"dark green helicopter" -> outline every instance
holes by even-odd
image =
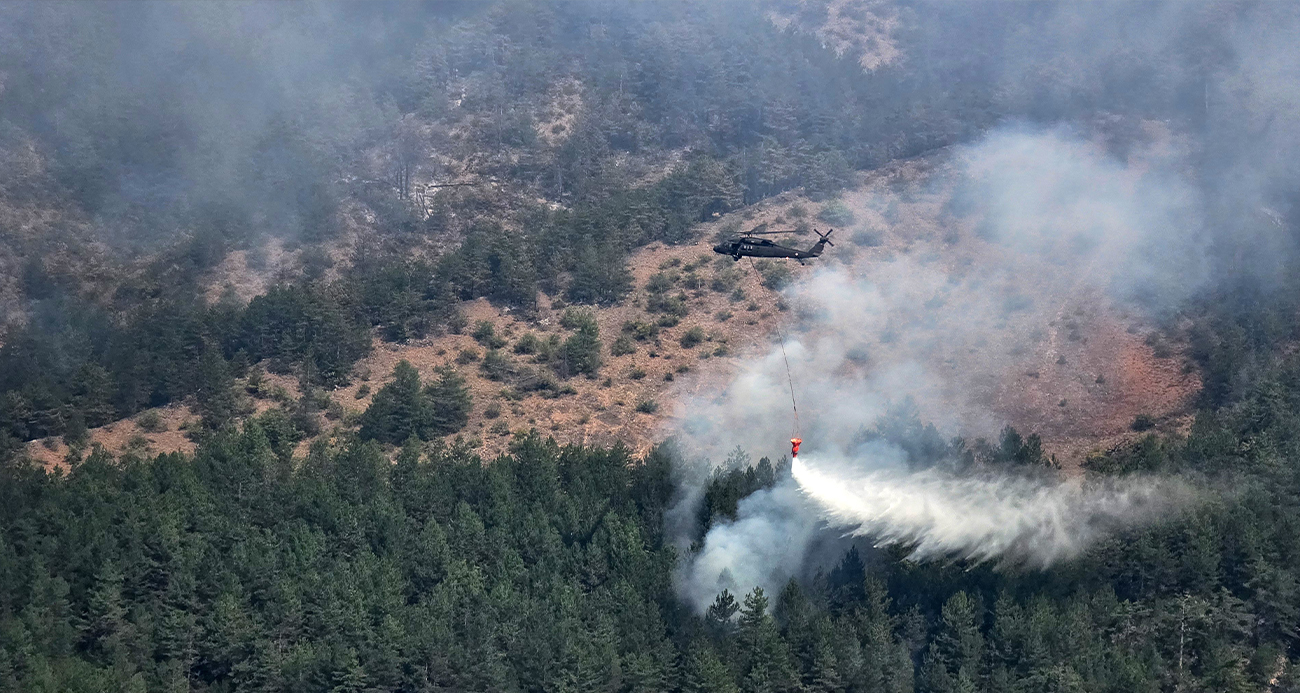
[[[787,233],[776,231],[765,231],[766,224],[762,224],[748,232],[734,238],[726,240],[714,246],[713,251],[720,254],[732,256],[737,262],[741,257],[779,258],[798,259],[802,265],[804,260],[819,257],[822,253],[826,245],[834,245],[829,239],[833,232],[833,228],[823,234],[813,229],[820,239],[806,251],[781,245],[760,236]]]

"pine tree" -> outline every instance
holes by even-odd
[[[588,235],[582,241],[583,246],[579,253],[572,272],[572,279],[567,291],[567,297],[571,302],[605,305],[612,305],[622,300],[632,289],[632,278],[624,253],[611,243],[599,245]]]
[[[403,360],[396,365],[392,373],[393,380],[378,391],[361,419],[360,436],[364,439],[371,439],[393,444],[401,444],[413,435],[428,440],[432,434],[434,414],[431,404],[422,386],[419,374],[409,362]]]
[[[239,402],[234,390],[234,380],[230,372],[229,366],[216,347],[210,345],[205,347],[200,359],[198,371],[199,379],[198,389],[196,393],[203,425],[210,430],[219,430],[233,423],[239,412]]]
[[[470,411],[472,407],[472,397],[464,379],[448,364],[437,369],[438,380],[430,385],[425,392],[429,407],[428,434],[434,436],[448,435],[462,429],[467,425]]]
[[[562,367],[565,371],[562,375],[567,376],[581,373],[592,376],[596,375],[601,365],[601,344],[598,327],[593,320],[580,325],[575,333],[564,342],[563,351]]]
[[[331,677],[335,684],[330,690],[330,693],[360,693],[366,689],[366,672],[359,662],[356,650],[349,647],[336,664]]]
[[[740,609],[740,605],[736,601],[734,596],[726,588],[716,596],[714,603],[707,610],[707,618],[718,623],[728,623],[734,614]]]
[[[762,589],[757,587],[746,596],[739,618],[740,655],[743,673],[741,688],[746,693],[763,693],[796,689],[798,685],[798,679],[792,663],[788,647],[781,637],[772,618],[767,612],[768,601]]]
[[[707,641],[697,639],[688,646],[683,670],[682,689],[683,693],[736,693],[738,689],[727,668]]]
[[[82,639],[87,641],[91,650],[103,656],[106,662],[112,662],[125,653],[126,610],[122,597],[123,574],[112,561],[106,561],[95,577],[95,583],[88,597],[88,616],[82,628]]]
[[[955,691],[962,692],[978,690],[978,684],[982,677],[984,642],[979,626],[981,618],[979,602],[960,590],[944,604],[941,611],[941,627],[923,661],[921,677],[924,689],[934,691]]]

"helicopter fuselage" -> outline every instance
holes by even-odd
[[[714,246],[713,251],[720,254],[732,256],[737,261],[742,257],[777,258],[795,259],[801,261],[819,257],[827,244],[831,244],[828,238],[833,231],[829,231],[824,235],[819,233],[820,240],[808,249],[804,250],[780,245],[768,239],[751,236],[742,236],[724,241]]]
[[[713,246],[714,252],[735,257],[762,257],[804,259],[816,256],[806,251],[782,246],[766,240],[754,240],[738,239]]]

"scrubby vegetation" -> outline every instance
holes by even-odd
[[[1295,562],[1300,485],[1286,457],[1295,454],[1298,356],[1271,351],[1286,332],[1242,352],[1220,342],[1202,356],[1207,373],[1230,369],[1243,358],[1268,362],[1254,377],[1207,395],[1206,406],[1188,438],[1152,438],[1091,463],[1098,473],[1193,472],[1215,477],[1230,469],[1239,492],[1193,511],[1187,521],[1124,533],[1066,566],[1035,575],[1000,571],[986,565],[908,562],[900,551],[855,547],[828,571],[774,594],[721,595],[705,616],[686,613],[671,591],[674,555],[662,523],[675,489],[669,448],[633,465],[622,449],[561,448],[532,436],[517,439],[510,455],[485,465],[465,447],[403,448],[393,465],[375,445],[352,439],[336,451],[318,445],[301,464],[292,464],[269,418],[212,437],[192,460],[178,455],[112,460],[97,452],[62,476],[9,462],[0,489],[0,650],[8,689],[102,690],[132,687],[163,688],[178,680],[204,688],[252,686],[405,690],[434,686],[495,690],[584,680],[594,688],[673,690],[788,690],[834,682],[837,690],[1001,691],[1048,682],[1084,690],[1258,690],[1274,677],[1293,644]],[[1007,430],[996,444],[949,442],[904,412],[867,432],[903,444],[916,464],[953,459],[967,465],[1049,465],[1036,440]],[[693,533],[735,516],[739,500],[778,481],[787,470],[765,459],[753,465],[739,451],[707,486]],[[419,400],[418,378],[400,366],[384,398],[394,404]],[[1216,314],[1205,321],[1250,322],[1254,317]],[[390,440],[407,430],[387,424]]]
[[[391,382],[380,389],[361,418],[360,437],[364,440],[376,440],[398,445],[412,437],[427,440],[459,431],[466,424],[472,403],[471,398],[462,378],[450,367],[446,366],[439,370],[437,382],[424,386],[417,371],[409,363],[402,361],[394,369]]]
[[[1253,149],[1289,124],[1224,106],[1252,83],[1234,72],[1252,56],[1215,32],[1227,13],[1274,10],[1209,8],[1152,50],[1097,44],[1095,69],[1074,68],[1052,37],[1075,11],[1036,4],[898,4],[881,44],[901,55],[862,55],[816,20],[819,4],[598,2],[296,5],[14,3],[0,7],[0,619],[0,691],[744,691],[1247,691],[1300,689],[1300,474],[1300,370],[1292,248],[1297,226],[1293,153]],[[1212,191],[1240,178],[1228,150],[1270,162],[1281,183],[1243,208],[1218,197],[1205,206],[1213,281],[1168,314],[1147,345],[1164,364],[1186,357],[1204,385],[1189,431],[1145,415],[1132,420],[1134,443],[1087,458],[1087,478],[1164,473],[1227,489],[1169,523],[1118,533],[1067,564],[1033,571],[959,561],[917,563],[865,539],[774,594],[721,592],[706,614],[694,614],[672,591],[676,568],[710,528],[736,519],[741,503],[787,478],[785,460],[752,462],[741,449],[702,482],[701,504],[682,514],[678,458],[668,445],[635,460],[624,447],[564,447],[508,425],[525,395],[572,397],[578,375],[604,383],[598,394],[648,421],[661,402],[619,393],[628,380],[661,383],[692,370],[688,364],[609,366],[593,306],[625,305],[607,354],[618,357],[676,342],[700,359],[728,354],[726,344],[689,322],[691,299],[707,289],[760,317],[736,263],[674,260],[659,266],[633,308],[632,251],[739,232],[753,204],[798,189],[783,216],[798,229],[857,221],[839,195],[858,172],[967,141],[996,122],[1109,122],[1103,146],[1131,155],[1126,129],[1168,129],[1196,145],[1196,185]],[[908,412],[861,432],[902,447],[910,465],[1057,474],[1040,438],[1007,428],[996,441],[946,439]],[[380,341],[400,343],[463,333],[429,381],[407,362],[357,388],[350,412],[327,392],[368,376],[353,369]],[[132,415],[146,433],[178,426],[197,452],[155,456],[137,435],[116,458],[93,445],[90,430]],[[1126,36],[1167,25],[1167,5],[1095,9]],[[536,333],[470,320],[461,302],[478,298],[517,313]],[[491,424],[472,433],[514,443],[500,459],[480,460],[466,428],[477,403]],[[43,469],[24,457],[24,443],[39,439],[47,451],[68,445],[67,468]],[[475,402],[460,372],[491,379],[492,393]],[[1273,244],[1259,243],[1236,224],[1264,217]],[[789,281],[786,264],[759,264],[766,288]],[[878,232],[843,234],[862,249],[882,244]],[[157,408],[182,403],[195,415],[164,421]],[[535,319],[547,303],[562,312],[561,329]],[[1263,253],[1281,268],[1266,277],[1251,264]],[[892,224],[908,212],[894,200],[881,213]],[[240,276],[256,277],[224,291],[213,277]],[[1018,295],[1001,312],[1021,313],[1034,302]]]

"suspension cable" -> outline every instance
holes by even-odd
[[[780,346],[787,375],[787,380],[792,404],[793,416],[793,420],[792,439],[800,439],[800,424],[794,387],[792,373],[784,345],[785,337],[778,318],[776,322],[776,328],[778,332]],[[747,257],[752,269],[756,275],[759,275],[752,256]]]

